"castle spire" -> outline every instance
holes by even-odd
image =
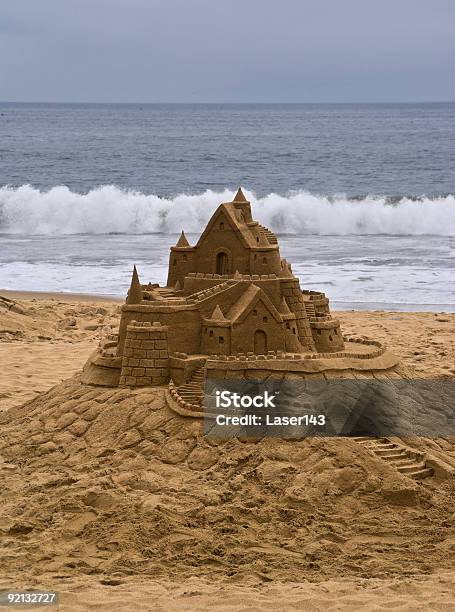
[[[131,282],[126,301],[127,304],[139,304],[142,300],[142,290],[137,271],[136,267],[134,264],[132,277]]]
[[[214,321],[226,321],[226,319],[221,310],[220,306],[217,304],[210,319]]]
[[[247,200],[241,188],[242,187],[239,187],[235,196],[233,200],[233,202],[247,202]]]
[[[190,245],[187,239],[183,230],[182,231],[178,241],[175,246],[178,247],[190,247]]]

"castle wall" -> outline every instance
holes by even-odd
[[[284,324],[283,324],[285,340],[285,350],[288,352],[294,352],[298,353],[302,352],[302,346],[299,340],[296,319],[290,315],[285,315],[284,318]]]
[[[125,345],[120,376],[119,386],[135,387],[164,385],[169,382],[169,361],[168,328],[158,323],[132,321],[127,327]]]
[[[215,322],[208,322],[203,324],[202,330],[201,351],[203,354],[214,355],[212,354],[221,355],[229,355],[231,352],[231,330],[229,324],[221,325],[216,325]]]
[[[266,248],[268,249],[261,250],[255,249],[250,252],[250,274],[269,274],[273,273],[278,275],[282,273],[281,266],[281,257],[278,248]]]
[[[292,277],[281,280],[281,292],[284,297],[289,308],[295,315],[299,341],[304,350],[315,350],[315,346],[309,320],[307,315],[304,301],[298,279],[294,277]]]
[[[211,232],[204,238],[202,243],[197,248],[197,253],[196,268],[198,272],[207,273],[217,273],[216,264],[216,257],[219,252],[225,252],[228,258],[228,266],[224,273],[229,274],[234,274],[237,269],[241,273],[249,273],[250,251],[244,244],[240,236],[240,232],[232,228],[221,216],[213,227]],[[224,229],[220,229],[220,224],[223,224]]]
[[[264,291],[278,310],[281,303],[281,290],[280,281],[275,274],[255,275],[246,274],[234,279],[232,274],[223,276],[213,274],[191,273],[185,280],[184,288],[186,293],[194,293],[205,290],[225,282],[234,280],[248,283],[252,282]],[[229,291],[229,303],[226,302],[228,309],[240,296],[244,290],[244,284],[238,283],[236,288],[232,287]]]
[[[314,310],[316,316],[326,316],[330,315],[329,300],[323,292],[312,291],[308,290],[303,290],[303,294],[308,297],[311,303]]]
[[[276,321],[261,301],[256,306],[247,316],[244,320],[233,325],[231,335],[231,353],[261,352],[267,352],[271,350],[279,350],[283,348],[285,339],[283,324]],[[255,348],[255,336],[256,332],[265,332],[266,346],[261,348],[261,339],[257,338]]]
[[[119,331],[119,338],[118,355],[123,355],[126,337],[126,333],[128,324],[135,320],[139,322],[159,322],[163,325],[169,326],[170,330],[169,335],[169,350],[173,352],[183,352],[191,354],[200,353],[201,323],[201,316],[196,306],[189,305],[172,307],[163,305],[147,305],[140,304],[136,305],[123,305]]]

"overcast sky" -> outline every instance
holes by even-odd
[[[455,101],[455,0],[0,0],[0,101],[216,102]]]

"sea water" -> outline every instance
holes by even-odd
[[[0,288],[23,290],[60,291],[125,295],[133,263],[137,264],[143,282],[166,280],[168,249],[183,228],[192,244],[219,203],[230,199],[238,185],[242,185],[252,204],[255,217],[278,234],[283,255],[291,262],[304,287],[326,291],[337,308],[376,308],[410,310],[455,310],[455,104],[364,105],[118,105],[0,104]]]

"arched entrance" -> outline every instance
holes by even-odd
[[[254,354],[267,354],[267,337],[266,333],[262,330],[256,330],[254,334]]]
[[[216,274],[225,275],[230,273],[229,270],[229,260],[228,256],[225,252],[221,251],[216,255]]]

